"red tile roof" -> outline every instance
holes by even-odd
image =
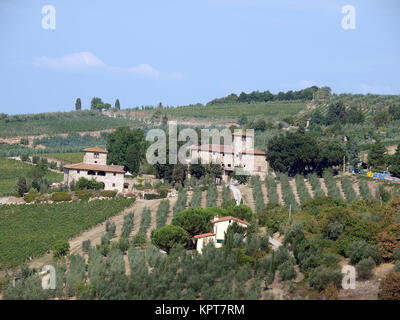
[[[64,168],[68,169],[79,170],[90,171],[88,170],[99,171],[109,172],[118,173],[125,173],[124,166],[110,165],[89,164],[85,163],[78,163],[76,164],[72,164],[64,165]]]
[[[242,220],[232,216],[225,216],[227,217],[223,217],[216,219],[218,220],[213,219],[212,218],[211,223],[216,223],[229,220],[234,220],[243,224],[250,226],[251,224],[244,220]]]
[[[84,149],[85,152],[89,152],[104,153],[108,153],[108,151],[104,149],[97,147],[91,147],[93,148],[88,148]]]
[[[215,234],[211,232],[210,233],[206,233],[198,235],[195,235],[194,238],[196,238],[196,239],[208,237],[215,236]]]

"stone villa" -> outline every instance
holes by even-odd
[[[230,145],[208,144],[190,147],[190,160],[198,159],[199,163],[220,163],[224,170],[223,180],[227,182],[229,174],[235,170],[235,167],[239,167],[253,175],[259,175],[262,180],[264,179],[268,170],[268,164],[266,160],[266,153],[260,150],[254,149],[254,136],[244,131],[232,133],[232,144]]]
[[[124,183],[124,178],[125,172],[123,166],[111,165],[107,165],[107,150],[96,147],[92,148],[84,149],[84,158],[82,163],[70,164],[64,166],[64,183],[69,186],[73,181],[77,182],[79,178],[83,177],[89,180],[93,179],[99,182],[103,182],[106,190],[115,190],[122,193],[127,187]]]
[[[204,246],[208,243],[212,242],[216,248],[221,248],[225,240],[225,233],[228,229],[231,224],[236,222],[240,227],[247,229],[251,224],[246,221],[242,220],[232,216],[227,216],[221,218],[215,217],[211,222],[213,225],[213,231],[209,233],[201,234],[194,237],[197,241],[196,244],[196,248],[199,253],[201,253]]]

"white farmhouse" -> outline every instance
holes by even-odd
[[[194,237],[197,241],[196,244],[196,248],[199,253],[201,253],[203,248],[206,244],[210,242],[214,243],[215,247],[218,248],[222,247],[225,240],[225,233],[227,232],[228,228],[231,224],[235,222],[241,227],[246,229],[251,225],[247,221],[239,219],[235,217],[231,216],[227,216],[222,218],[216,217],[210,222],[213,224],[213,231],[209,233],[201,234]]]
[[[106,190],[115,190],[122,193],[124,189],[124,177],[125,171],[123,166],[111,165],[107,165],[107,150],[96,147],[92,148],[84,149],[84,158],[82,163],[70,164],[64,166],[64,183],[69,186],[73,181],[77,182],[79,178],[83,177],[89,180],[93,179],[99,182],[103,182]]]
[[[244,131],[232,133],[232,144],[225,145],[213,144],[208,144],[190,147],[190,162],[194,163],[195,160],[202,164],[211,163],[220,163],[224,170],[223,180],[227,182],[229,174],[235,170],[235,167],[240,167],[252,175],[259,175],[262,180],[265,179],[266,174],[268,171],[268,164],[266,160],[266,153],[261,150],[254,149],[254,136]]]

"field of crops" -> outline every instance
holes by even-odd
[[[0,268],[18,265],[23,262],[29,257],[33,257],[38,256],[44,253],[49,249],[59,240],[70,238],[84,230],[104,221],[122,210],[133,203],[134,199],[114,199],[110,200],[96,200],[89,202],[79,202],[51,204],[16,205],[0,206]]]
[[[33,166],[19,161],[0,157],[0,195],[4,196],[7,195],[11,195],[15,193],[15,186],[18,179],[20,175],[29,176],[29,175],[33,168]],[[57,173],[48,171],[45,177],[49,180],[54,182],[58,182],[63,181],[64,177],[62,173]]]
[[[38,156],[43,157],[53,158],[58,160],[70,163],[79,163],[83,161],[83,155],[85,155],[81,152],[77,153],[52,153],[38,154]]]
[[[163,111],[175,116],[193,118],[237,118],[242,114],[244,114],[251,119],[255,118],[257,116],[258,118],[262,117],[269,120],[276,120],[281,119],[288,115],[293,115],[306,108],[306,104],[299,102],[271,102],[267,103],[254,103],[246,104],[242,103],[232,104],[227,104],[204,106],[197,105],[193,106],[186,106],[164,109]]]
[[[32,135],[68,133],[92,131],[115,128],[126,125],[132,125],[133,121],[121,118],[111,118],[95,112],[86,112],[74,112],[62,113],[46,114],[46,116],[40,117],[40,115],[25,115],[17,116],[21,119],[18,121],[14,121],[6,122],[6,119],[0,121],[0,137],[6,137]]]

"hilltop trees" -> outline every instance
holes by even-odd
[[[185,230],[179,226],[175,225],[166,225],[152,233],[151,239],[153,244],[158,247],[168,252],[169,252],[171,248],[181,245],[186,245],[187,241],[189,240],[189,236]]]
[[[75,104],[75,109],[78,110],[76,111],[81,110],[81,99],[79,98],[77,98]]]
[[[91,101],[91,108],[89,109],[94,110],[102,110],[104,106],[104,104],[101,98],[95,97],[93,97]]]
[[[122,165],[134,175],[138,172],[140,165],[145,159],[145,154],[147,146],[143,131],[140,129],[131,129],[128,127],[119,127],[112,133],[107,136],[107,149],[109,152],[107,160],[108,164],[115,164]]]
[[[115,106],[114,106],[116,110],[120,110],[120,104],[119,99],[116,99],[115,104]]]

